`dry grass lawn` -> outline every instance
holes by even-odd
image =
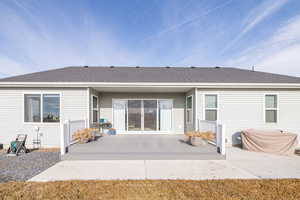
[[[285,200],[300,199],[300,180],[290,179],[284,180],[227,180],[205,181],[182,181],[178,180],[174,181],[149,181],[151,180],[143,181],[75,181],[53,182],[40,183],[28,182],[13,182],[0,184],[0,199],[20,199],[24,200],[39,199],[84,199],[88,200],[101,199],[105,200],[112,199],[161,199],[212,199],[225,200],[253,199],[257,200],[262,199],[270,199],[268,200],[281,199]]]

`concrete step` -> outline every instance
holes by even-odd
[[[62,160],[224,160],[227,158],[216,152],[203,153],[193,152],[188,153],[186,152],[162,152],[164,153],[158,152],[121,152],[123,153],[117,152],[99,152],[89,153],[71,152],[62,156]]]

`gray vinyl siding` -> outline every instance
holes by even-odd
[[[174,135],[175,134],[183,134],[184,132],[184,116],[185,102],[185,98],[184,94],[180,93],[101,93],[100,96],[100,118],[104,118],[111,122],[113,121],[112,116],[112,100],[115,99],[133,99],[135,98],[140,99],[144,98],[155,99],[173,99],[172,127]]]
[[[296,133],[300,135],[300,120],[299,116],[300,110],[300,90],[284,89],[279,90],[257,89],[198,89],[195,97],[195,88],[186,93],[99,93],[90,87],[89,94],[87,88],[45,88],[41,89],[27,88],[0,88],[0,143],[7,144],[14,139],[18,133],[26,133],[29,137],[27,141],[28,145],[32,144],[32,139],[36,137],[35,127],[39,125],[42,135],[42,145],[45,147],[58,147],[60,143],[60,124],[45,124],[41,123],[35,124],[24,124],[23,119],[24,114],[23,109],[24,105],[23,98],[24,93],[37,92],[57,92],[62,94],[61,99],[61,120],[77,120],[88,119],[92,120],[91,111],[91,97],[93,94],[98,95],[99,99],[100,118],[105,118],[112,122],[112,99],[117,98],[129,99],[136,98],[150,98],[173,99],[173,120],[172,118],[173,133],[182,134],[186,131],[191,130],[195,130],[197,119],[204,119],[204,93],[214,94],[218,94],[219,107],[218,108],[218,121],[226,125],[226,134],[228,145],[237,143],[236,138],[240,131],[249,128],[263,128],[280,129]],[[265,123],[264,114],[264,94],[278,94],[278,123],[274,124]],[[193,113],[193,124],[186,124],[185,119],[185,97],[192,94],[193,96],[193,105],[194,111],[197,107],[197,111]]]
[[[234,89],[220,90],[206,89],[208,90],[198,89],[198,119],[204,119],[204,93],[214,93],[219,95],[219,112],[218,121],[226,125],[226,131],[227,143],[228,145],[237,144],[236,138],[242,130],[250,128],[267,129],[280,129],[296,133],[300,136],[300,120],[299,116],[300,110],[300,90],[283,90],[253,89],[246,90]],[[278,94],[278,123],[265,123],[265,110],[264,106],[265,100],[265,94]]]
[[[61,121],[70,120],[78,120],[87,118],[87,88],[65,89],[50,89],[42,88],[44,89],[24,88],[17,88],[13,89],[9,88],[0,88],[0,128],[1,132],[0,137],[0,143],[7,145],[13,140],[14,140],[17,134],[20,133],[28,134],[27,146],[31,146],[33,140],[36,136],[35,128],[36,126],[40,127],[40,132],[43,136],[41,138],[43,148],[44,147],[59,147],[60,143],[60,123],[55,123],[51,124],[51,123],[46,124],[42,123],[24,123],[23,119],[24,113],[24,102],[23,97],[24,93],[39,92],[54,92],[61,93]]]

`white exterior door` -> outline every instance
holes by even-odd
[[[114,128],[118,131],[126,131],[127,129],[127,109],[127,101],[125,100],[114,100],[113,103],[113,116]]]
[[[167,132],[171,131],[172,127],[172,101],[170,100],[159,100],[159,123],[160,131],[167,131]]]

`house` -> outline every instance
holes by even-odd
[[[29,135],[28,145],[39,135],[43,146],[51,147],[60,145],[60,132],[63,121],[70,120],[86,120],[89,127],[103,118],[108,120],[116,130],[117,134],[182,134],[186,131],[197,130],[199,125],[198,120],[216,121],[226,125],[226,136],[227,146],[237,143],[236,136],[241,130],[251,128],[282,129],[300,134],[300,78],[288,76],[234,68],[212,67],[213,68],[197,67],[92,67],[85,66],[83,67],[69,67],[6,78],[0,80],[0,142],[7,144],[14,139],[17,133],[25,133]]]

